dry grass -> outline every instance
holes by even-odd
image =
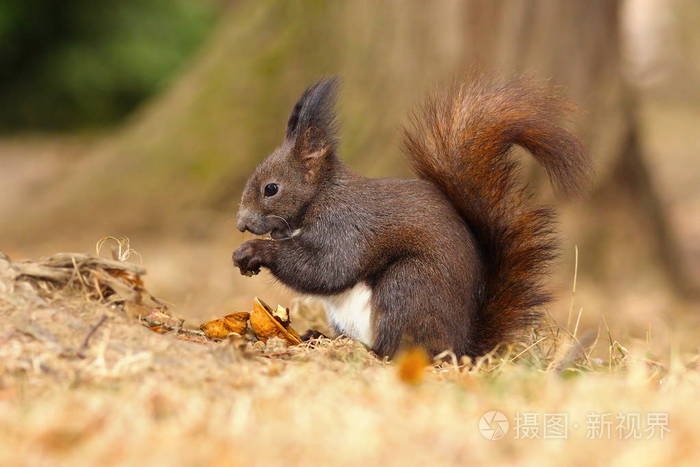
[[[596,336],[585,333],[579,338],[553,325],[539,332],[529,344],[501,350],[473,365],[453,360],[449,354],[423,374],[404,365],[420,364],[420,358],[404,357],[402,367],[376,359],[361,345],[347,339],[323,340],[291,348],[273,342],[262,348],[239,339],[200,344],[152,332],[124,311],[124,303],[109,303],[80,286],[38,287],[21,279],[9,280],[0,273],[0,465],[293,465],[297,464],[340,465],[363,464],[412,465],[520,464],[695,465],[700,461],[699,406],[696,402],[700,385],[699,354],[672,352],[666,360],[653,357],[643,343],[617,342],[609,332],[602,333],[609,353],[606,358],[594,358],[588,350]],[[658,432],[650,440],[619,439],[615,415],[640,413],[643,436],[647,413],[669,415],[668,430],[663,439]],[[499,441],[486,440],[477,428],[480,417],[489,410],[502,411],[510,420],[510,431]],[[568,440],[544,439],[543,414],[567,414]],[[539,439],[516,439],[516,416],[538,413]],[[592,413],[612,414],[611,439],[604,433],[591,439],[586,419]],[[314,318],[312,309],[299,306],[292,323]]]

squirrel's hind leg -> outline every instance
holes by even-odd
[[[426,271],[426,265],[416,258],[399,261],[390,266],[373,285],[372,304],[372,318],[374,330],[374,339],[372,350],[380,356],[394,357],[398,350],[418,346],[423,348],[432,356],[448,349],[452,350],[454,333],[459,332],[455,328],[454,307],[459,306],[452,297],[444,297],[436,291],[445,290],[440,277],[431,277]]]

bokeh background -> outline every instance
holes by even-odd
[[[524,157],[525,175],[539,196],[561,208],[562,253],[551,283],[560,299],[550,309],[560,323],[580,319],[582,328],[611,329],[617,337],[655,338],[663,346],[672,338],[695,345],[700,277],[700,3],[695,0],[575,0],[325,2],[321,1],[123,0],[88,1],[6,0],[0,3],[0,248],[14,258],[35,257],[61,251],[92,251],[103,236],[127,237],[149,272],[147,286],[183,316],[197,320],[247,305],[254,294],[286,304],[294,296],[266,275],[243,279],[231,268],[230,253],[245,237],[235,232],[233,219],[242,186],[252,168],[280,142],[288,112],[303,88],[323,75],[340,74],[344,83],[338,107],[342,126],[342,156],[354,170],[372,176],[410,176],[400,151],[401,126],[427,93],[474,69],[507,77],[525,73],[561,86],[579,108],[571,124],[590,150],[597,172],[589,196],[575,201],[560,200],[549,191],[541,173]]]

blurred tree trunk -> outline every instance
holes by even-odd
[[[21,212],[22,222],[0,220],[0,236],[29,244],[47,236],[77,233],[84,228],[92,232],[125,234],[184,225],[205,231],[207,216],[199,218],[202,211],[225,210],[233,214],[242,185],[255,165],[281,141],[289,110],[304,88],[321,76],[340,72],[346,83],[340,105],[344,133],[343,151],[350,164],[374,175],[393,169],[400,154],[398,129],[409,108],[416,103],[430,84],[438,81],[453,64],[443,33],[423,39],[419,34],[445,21],[446,9],[427,9],[419,2],[402,3],[295,1],[242,1],[234,3],[200,55],[170,89],[144,107],[123,128],[97,146],[64,180],[59,180],[34,201],[34,210]],[[423,48],[420,56],[412,56],[417,43]]]
[[[313,1],[235,2],[206,49],[175,86],[140,112],[117,135],[107,139],[74,170],[74,175],[50,190],[27,221],[34,229],[3,223],[0,232],[31,242],[49,229],[73,232],[77,224],[101,233],[131,233],[177,226],[206,231],[208,217],[200,212],[234,212],[241,187],[254,165],[280,142],[288,110],[304,87],[324,74],[340,73],[346,81],[339,107],[343,129],[342,153],[350,165],[369,175],[406,175],[408,167],[400,161],[400,127],[409,109],[421,101],[426,91],[460,74],[466,68],[484,68],[506,76],[526,72],[562,85],[582,110],[576,117],[575,126],[592,153],[598,173],[592,201],[571,206],[565,225],[570,238],[576,238],[581,245],[584,270],[601,281],[635,280],[637,272],[651,263],[661,264],[670,283],[679,290],[688,290],[689,282],[678,265],[678,251],[646,162],[637,123],[635,90],[626,84],[621,70],[619,2],[604,0],[581,1],[533,0],[499,1],[479,0],[468,2],[317,2]]]
[[[584,111],[576,117],[577,132],[583,136],[594,158],[597,172],[593,195],[585,205],[589,214],[583,222],[579,221],[579,239],[583,233],[583,265],[585,270],[600,275],[605,283],[619,283],[627,278],[634,280],[634,271],[646,268],[651,264],[659,265],[670,285],[680,294],[687,295],[694,292],[694,286],[683,268],[677,240],[671,231],[668,219],[645,156],[637,109],[638,97],[633,86],[625,81],[622,63],[621,2],[605,0],[563,2],[554,0],[534,1],[470,1],[464,13],[466,40],[465,66],[476,63],[481,67],[506,76],[526,72],[565,85],[566,91]],[[608,242],[609,238],[620,238],[629,237],[621,242]]]

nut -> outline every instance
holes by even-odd
[[[286,329],[290,324],[289,310],[281,305],[278,305],[277,309],[272,313],[275,318],[283,325]]]
[[[246,330],[248,321],[250,317],[250,313],[246,312],[235,312],[224,317],[224,325],[232,332],[236,333],[240,335],[244,335]]]
[[[257,297],[253,301],[252,311],[250,315],[250,321],[251,327],[259,340],[264,342],[273,337],[278,337],[286,340],[289,344],[294,345],[301,343],[301,339],[297,332],[289,325],[288,311],[280,306],[274,313],[270,307]],[[286,317],[286,324],[280,321],[285,321]],[[280,308],[285,311],[283,313]]]
[[[224,326],[224,320],[221,318],[219,318],[202,324],[200,328],[205,334],[207,338],[214,339],[223,339],[227,337],[229,333],[228,329]]]
[[[202,324],[200,328],[209,339],[224,339],[231,333],[235,333],[239,335],[244,335],[245,333],[247,323],[251,313],[245,312],[237,312],[225,316],[224,318],[219,318]]]

